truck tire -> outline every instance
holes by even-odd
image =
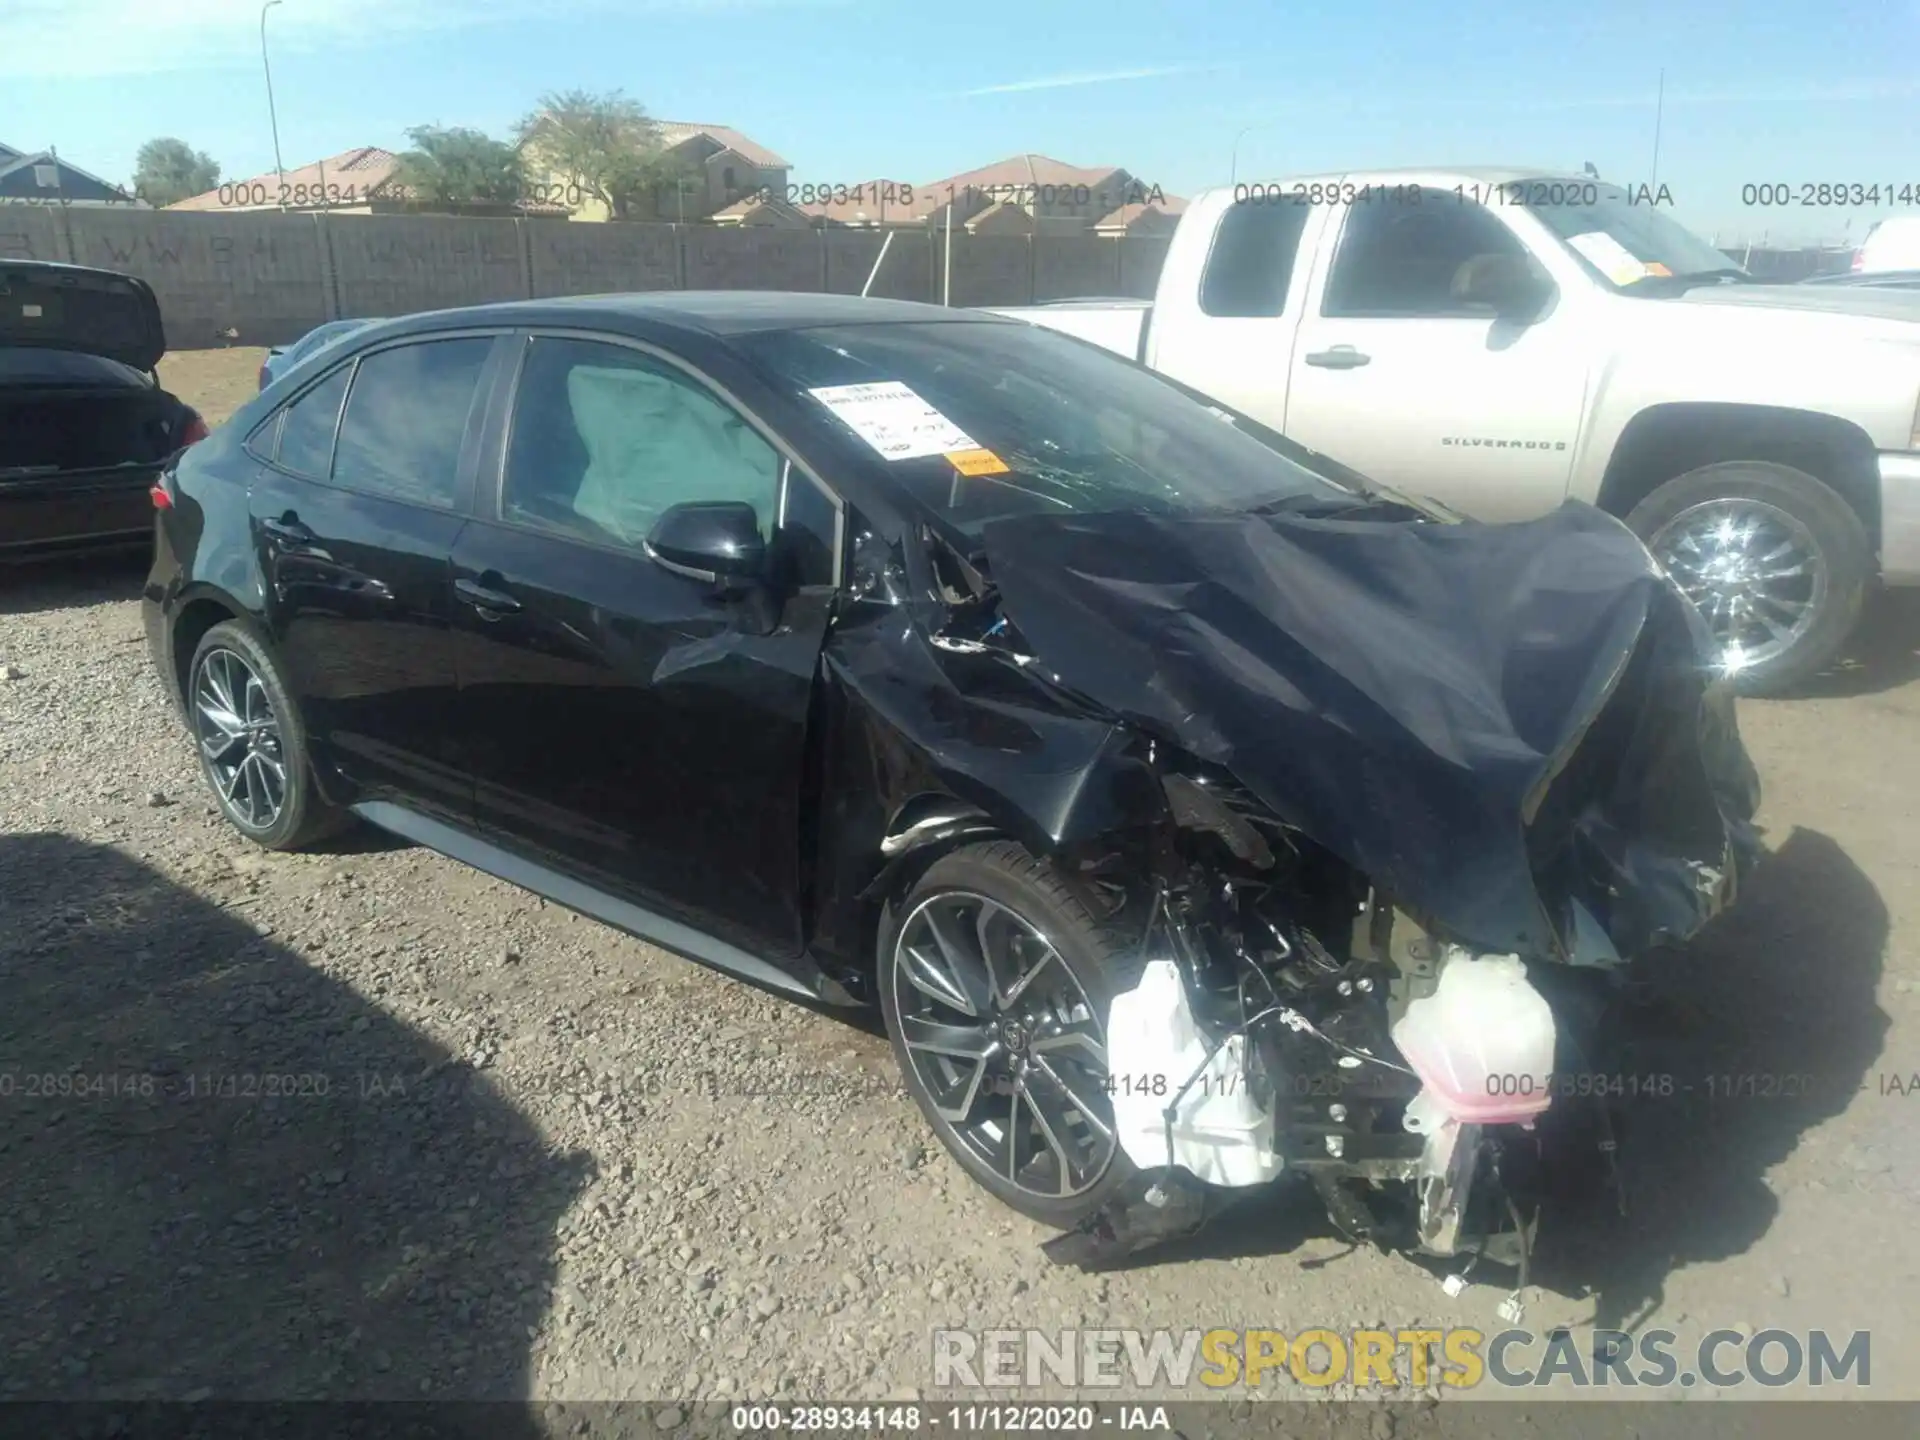
[[[1136,1172],[1114,1137],[1104,1029],[1112,998],[1138,981],[1139,949],[1096,921],[1051,865],[1009,840],[964,845],[934,862],[907,894],[889,907],[880,925],[877,974],[881,1011],[905,1083],[943,1145],[975,1180],[1010,1207],[1045,1225],[1070,1230],[1100,1209]]]
[[[1706,465],[1663,483],[1632,509],[1625,519],[1695,603],[1723,646],[1722,653],[1739,695],[1766,696],[1789,692],[1833,662],[1858,620],[1872,569],[1871,547],[1860,517],[1835,491],[1809,473],[1775,462],[1733,461]]]

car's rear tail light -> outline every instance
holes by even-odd
[[[209,437],[210,431],[203,418],[196,412],[190,412],[188,420],[181,437],[182,448],[196,443]]]
[[[150,487],[149,494],[153,507],[158,511],[171,510],[174,505],[173,497],[163,476]]]
[[[1864,249],[1858,249],[1853,252],[1850,262],[1850,271],[1856,273],[1861,272],[1864,267]]]

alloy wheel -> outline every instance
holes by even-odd
[[[1831,583],[1825,559],[1805,525],[1781,508],[1748,497],[1712,500],[1683,510],[1655,534],[1649,546],[1702,615],[1720,648],[1720,668],[1729,675],[1772,661],[1794,645],[1815,625]]]
[[[279,723],[260,678],[244,658],[230,649],[211,649],[202,657],[194,678],[192,711],[193,731],[205,767],[228,817],[247,831],[266,831],[277,821],[287,801],[287,774]]]
[[[999,902],[971,891],[941,891],[922,900],[904,920],[892,951],[891,977],[902,1042],[937,1117],[981,1164],[1028,1194],[1055,1200],[1091,1189],[1106,1172],[1116,1151],[1104,1032],[1088,996],[1052,943],[1037,927]]]

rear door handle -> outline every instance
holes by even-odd
[[[1337,345],[1329,349],[1304,356],[1306,364],[1323,368],[1342,369],[1356,368],[1370,364],[1371,357],[1349,345]]]
[[[481,613],[482,618],[491,619],[521,610],[521,603],[511,595],[465,578],[456,579],[454,587],[458,596]]]
[[[262,529],[274,539],[293,545],[307,546],[315,543],[318,537],[291,512],[287,512],[283,517],[262,520]]]

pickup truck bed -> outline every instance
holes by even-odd
[[[1045,310],[1042,322],[1049,328],[1075,336],[1132,359],[1144,361],[1146,337],[1154,301],[1132,299],[1080,299],[1050,303],[1045,306],[995,309],[990,312],[1022,319],[1036,319],[1035,310]]]

